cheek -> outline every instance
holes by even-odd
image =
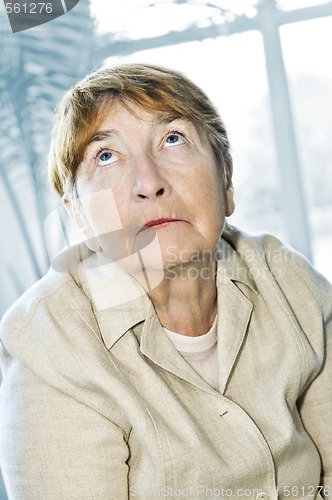
[[[84,195],[80,195],[80,201],[89,226],[94,236],[97,237],[99,244],[107,256],[113,261],[119,261],[127,257],[133,253],[133,243],[139,228],[130,223],[129,210],[129,201],[124,191],[108,188]],[[144,242],[144,247],[147,243],[148,242]]]
[[[123,229],[122,228],[122,224],[115,197],[112,188],[108,188],[83,195],[80,195],[80,201],[87,219],[96,236]]]
[[[210,243],[212,248],[218,242],[224,226],[225,216],[225,202],[223,194],[223,184],[218,173],[214,170],[208,172],[199,179],[200,183],[197,192],[196,200],[194,200],[193,210],[195,210],[196,214],[197,229],[206,241]]]
[[[224,182],[222,178],[222,174],[217,169],[215,166],[213,172],[211,173],[210,182],[208,189],[210,192],[210,202],[216,214],[221,211],[223,213],[225,208],[224,191]]]
[[[193,178],[195,179],[193,193],[196,200],[196,206],[199,212],[205,211],[209,211],[210,214],[215,213],[216,215],[224,210],[224,201],[223,190],[224,192],[223,182],[220,175],[217,171],[214,164],[207,167],[203,167],[193,174]],[[198,199],[200,204],[198,204]]]

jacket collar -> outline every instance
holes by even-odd
[[[85,294],[89,297],[95,315],[98,323],[103,340],[109,350],[121,336],[137,324],[142,322],[146,319],[151,302],[143,287],[130,275],[123,270],[118,264],[106,262],[102,252],[92,254],[77,266],[76,277]]]

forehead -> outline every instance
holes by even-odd
[[[126,101],[124,102],[110,100],[105,102],[100,106],[97,119],[91,128],[87,138],[87,146],[94,142],[102,140],[108,137],[121,135],[127,131],[135,132],[139,135],[147,131],[153,132],[174,122],[180,122],[181,126],[196,133],[200,136],[202,131],[190,120],[173,111],[163,111],[156,109],[147,109],[134,103]]]
[[[141,126],[145,124],[152,127],[169,123],[179,119],[190,122],[179,114],[171,111],[161,111],[157,109],[147,109],[134,103],[128,102],[111,101],[106,103],[100,107],[98,115],[98,130],[103,129],[105,125],[112,124],[119,127],[134,126]]]

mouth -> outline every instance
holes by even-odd
[[[160,218],[160,219],[151,220],[145,223],[142,229],[143,230],[151,228],[156,229],[163,227],[172,223],[181,221],[181,219],[164,218]]]

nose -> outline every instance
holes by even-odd
[[[143,155],[136,159],[135,178],[133,189],[133,193],[135,198],[139,200],[148,199],[152,200],[159,197],[166,196],[170,191],[170,186],[167,180],[163,174],[159,165],[151,158],[147,155]]]

